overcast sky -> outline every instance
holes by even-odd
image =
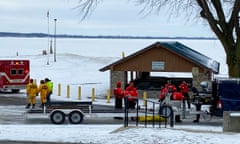
[[[144,18],[144,14],[139,14],[143,6],[137,6],[133,2],[129,2],[129,0],[105,0],[99,4],[93,14],[83,21],[80,21],[81,17],[77,8],[75,10],[78,0],[5,0],[0,2],[0,14],[1,23],[0,32],[7,32],[48,33],[48,21],[47,12],[49,9],[49,29],[50,33],[54,33],[54,19],[57,18],[57,34],[66,34],[89,35],[120,35],[143,36],[199,36],[214,37],[214,35],[207,25],[197,21],[191,22],[187,22],[183,15],[182,17],[173,17],[170,19],[166,12],[163,11],[159,14],[151,14]]]

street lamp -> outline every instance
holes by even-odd
[[[55,26],[54,35],[54,62],[56,62],[56,23],[57,19],[54,19]]]

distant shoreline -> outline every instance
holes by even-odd
[[[57,34],[56,36],[51,34],[41,33],[26,33],[8,32],[0,32],[0,37],[9,37],[26,38],[45,38],[49,37],[54,38],[54,37],[59,38],[81,38],[98,39],[180,39],[197,40],[217,40],[217,38],[213,37],[189,37],[181,36],[173,37],[155,36],[124,36],[100,35],[93,36],[87,35],[77,35],[61,34]]]

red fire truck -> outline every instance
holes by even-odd
[[[0,58],[0,90],[2,91],[6,91],[19,92],[21,89],[25,89],[27,84],[28,84],[30,77],[30,64],[29,60],[1,60]]]

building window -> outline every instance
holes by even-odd
[[[164,70],[165,68],[165,62],[163,61],[152,61],[152,70]]]

